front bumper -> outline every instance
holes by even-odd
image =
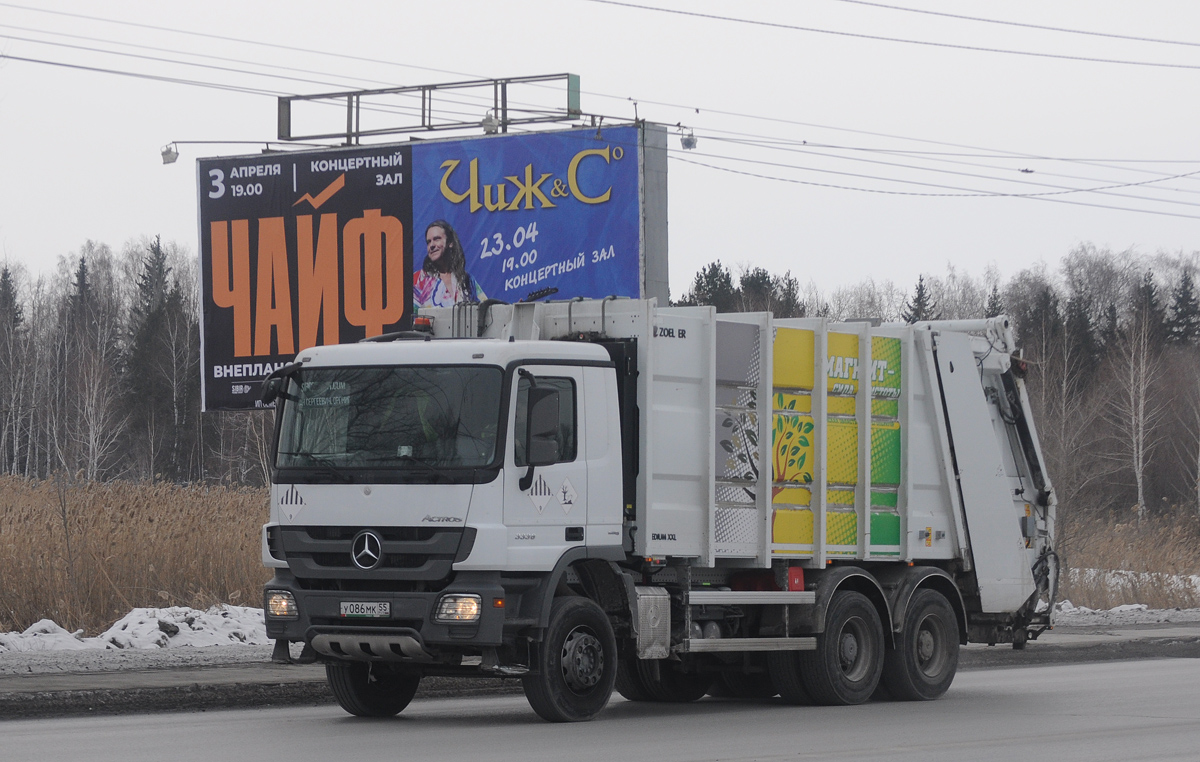
[[[292,593],[297,605],[297,618],[287,619],[265,616],[267,635],[272,638],[305,643],[326,657],[355,660],[433,661],[441,654],[478,652],[484,648],[501,646],[505,619],[504,592],[498,572],[459,572],[447,587],[437,592],[307,590],[288,569],[278,569],[274,578],[264,589],[264,603],[268,591],[282,590]],[[443,623],[432,620],[439,598],[452,593],[472,593],[480,596],[482,604],[478,621],[470,623]],[[389,602],[390,617],[369,619],[345,618],[340,615],[342,602]]]

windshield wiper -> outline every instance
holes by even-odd
[[[313,466],[313,473],[326,476],[333,480],[345,483],[353,482],[353,477],[344,471],[330,458],[304,452],[282,452],[278,454],[284,455],[307,458]]]
[[[410,455],[398,455],[394,456],[378,456],[368,459],[372,462],[396,462],[396,461],[415,464],[423,468],[432,473],[447,479],[454,479],[454,474],[446,469],[435,466],[423,459]]]

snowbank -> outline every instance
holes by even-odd
[[[268,645],[271,641],[267,638],[261,608],[220,605],[204,611],[183,607],[134,609],[97,637],[84,638],[81,631],[70,632],[49,619],[41,620],[20,633],[0,633],[0,652],[18,652],[105,649],[148,649],[242,644],[251,645]]]
[[[134,609],[97,637],[82,637],[82,631],[69,632],[51,620],[43,619],[22,632],[0,633],[0,653],[56,651],[171,649],[188,646],[195,647],[230,645],[265,646],[273,643],[266,635],[262,609],[251,607],[220,605],[204,611],[183,607]],[[1144,604],[1121,605],[1109,610],[1095,610],[1072,604],[1069,600],[1057,603],[1055,622],[1063,626],[1124,625],[1200,621],[1200,609],[1150,609]]]

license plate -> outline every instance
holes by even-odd
[[[390,617],[390,602],[340,602],[340,616],[346,618],[385,618]]]

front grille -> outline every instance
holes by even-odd
[[[311,624],[315,626],[335,626],[341,629],[350,630],[357,628],[378,628],[382,625],[389,627],[408,627],[419,631],[425,622],[418,619],[398,619],[380,620],[325,617],[312,617]]]
[[[407,593],[439,592],[449,585],[450,579],[425,580],[351,579],[323,578],[296,578],[297,586],[304,590],[320,591]]]
[[[379,528],[371,527],[385,542],[424,542],[433,538],[440,530],[434,527],[389,527]],[[303,528],[310,538],[317,540],[343,540],[350,542],[364,527],[320,526]]]
[[[365,571],[354,564],[351,556],[353,539],[366,527],[318,526],[314,527],[280,527],[280,546],[292,572],[299,579],[323,578],[369,580],[441,580],[448,577],[464,536],[463,528],[417,527],[370,527],[381,539],[382,556],[375,568]]]

